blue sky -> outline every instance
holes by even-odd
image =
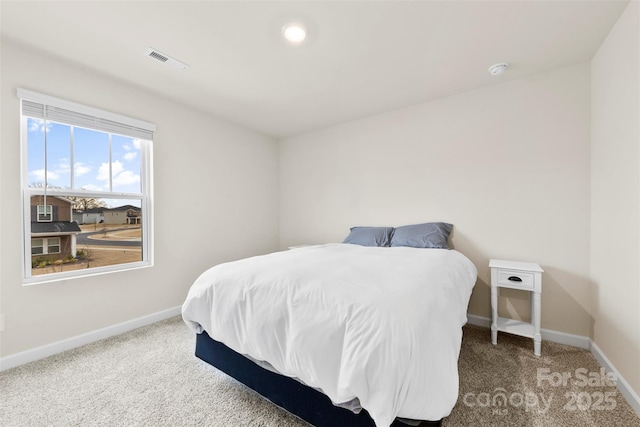
[[[71,162],[72,156],[70,140],[71,126],[47,122],[47,181],[50,187],[71,188],[71,180],[72,172],[74,179],[73,188],[95,191],[109,191],[109,149],[108,134],[97,131],[74,127],[73,166]],[[111,178],[114,192],[141,193],[140,174],[140,140],[133,138],[112,134],[111,159]],[[45,158],[44,141],[44,121],[28,117],[28,180],[30,186],[39,183],[44,183]],[[128,203],[138,205],[137,200],[125,200],[122,204]],[[109,200],[108,205],[113,205],[114,200]]]

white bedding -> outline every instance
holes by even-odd
[[[379,427],[389,426],[396,417],[426,420],[437,420],[449,415],[458,397],[458,358],[468,302],[478,273],[475,266],[462,254],[454,250],[395,247],[369,247],[347,244],[327,244],[274,253],[218,265],[204,272],[192,286],[182,308],[183,319],[197,334],[205,330],[210,337],[253,359],[266,361],[283,375],[297,378],[309,386],[320,389],[335,403],[347,402],[357,398]]]

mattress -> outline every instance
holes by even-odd
[[[368,247],[346,244],[328,244],[275,253],[218,265],[204,272],[193,284],[183,306],[183,319],[197,334],[205,330],[211,338],[258,362],[265,362],[279,374],[298,379],[310,387],[320,390],[336,404],[345,404],[356,399],[369,413],[377,426],[389,426],[396,417],[427,420],[438,420],[448,415],[455,404],[458,393],[457,363],[468,302],[478,273],[470,260],[455,250],[396,247]]]

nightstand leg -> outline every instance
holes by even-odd
[[[532,322],[534,326],[534,355],[539,356],[541,355],[541,335],[540,328],[541,306],[541,294],[538,292],[534,292],[532,298]]]
[[[498,290],[496,286],[491,286],[491,301],[492,317],[491,334],[492,344],[495,345],[497,344],[497,334],[498,330],[497,326],[498,312]]]

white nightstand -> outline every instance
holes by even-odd
[[[541,339],[540,328],[542,277],[543,269],[535,263],[508,261],[491,259],[489,265],[491,272],[491,297],[492,319],[491,332],[492,344],[497,345],[497,332],[501,331],[526,337],[533,338],[534,344],[534,354],[539,357],[541,353]],[[531,323],[524,322],[498,316],[498,290],[502,287],[531,292]]]

